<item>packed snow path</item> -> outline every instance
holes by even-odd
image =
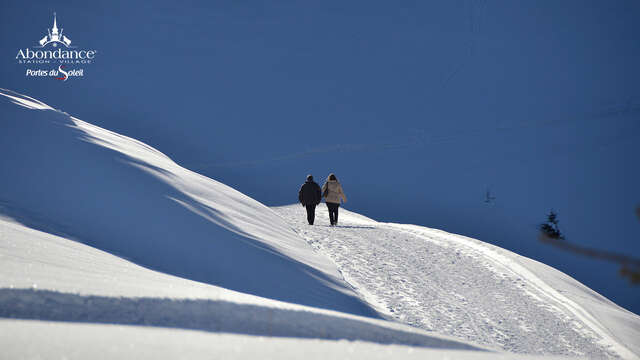
[[[326,206],[323,204],[316,209],[316,225],[307,225],[304,210],[299,204],[274,208],[304,239],[320,252],[334,261],[346,280],[366,301],[388,317],[413,326],[453,336],[496,348],[519,353],[568,355],[595,358],[637,358],[600,323],[579,305],[541,279],[540,274],[545,272],[580,285],[580,291],[603,302],[607,300],[554,269],[480,241],[432,229],[417,226],[380,223],[341,209],[338,227],[329,226]]]

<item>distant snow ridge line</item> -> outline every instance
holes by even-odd
[[[371,317],[379,316],[357,296],[342,279],[334,264],[316,253],[278,216],[269,208],[230,187],[181,167],[159,151],[141,142],[84,122],[32,98],[0,88],[0,95],[9,101],[0,102],[2,117],[0,136],[0,210],[7,216],[40,230],[63,233],[72,238],[102,250],[121,256],[138,264],[170,274],[262,297]]]

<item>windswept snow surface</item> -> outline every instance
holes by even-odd
[[[364,350],[364,354],[389,353],[405,358],[433,355],[440,359],[457,354],[462,358],[489,359],[498,356],[470,343],[430,333],[401,324],[299,305],[258,297],[149,270],[121,258],[77,242],[29,228],[10,219],[0,217],[0,359],[53,358],[83,359],[90,358],[213,358],[251,358],[263,350],[265,356],[294,358],[304,351],[317,358],[329,350],[356,358],[369,358],[361,354],[350,354],[352,348]]]
[[[273,211],[260,203],[225,185],[181,167],[159,151],[141,142],[98,127],[70,116],[39,101],[11,91],[0,89],[0,158],[0,212],[32,227],[79,241],[128,259],[140,265],[174,275],[246,293],[289,302],[367,316],[377,317],[376,313],[359,299],[343,280],[332,262],[314,251]]]
[[[332,259],[345,278],[361,296],[389,318],[417,327],[453,336],[487,346],[518,353],[567,355],[594,358],[616,358],[637,359],[640,352],[640,317],[620,307],[558,270],[498,247],[474,239],[420,226],[380,223],[341,208],[339,227],[329,227],[325,205],[318,207],[315,226],[306,225],[305,209],[298,205],[273,208],[303,237],[320,253]]]

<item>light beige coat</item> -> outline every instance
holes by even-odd
[[[346,197],[340,183],[336,180],[328,180],[322,187],[322,193],[323,195],[328,185],[329,192],[326,198],[325,197],[325,202],[330,203],[335,203],[340,204],[340,200],[346,203],[347,201]]]

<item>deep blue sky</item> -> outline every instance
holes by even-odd
[[[640,224],[633,211],[640,202],[640,169],[638,165],[640,130],[640,3],[636,1],[468,1],[325,1],[321,2],[159,1],[148,2],[106,1],[100,4],[84,1],[3,1],[0,7],[0,86],[33,96],[84,120],[146,142],[187,167],[226,183],[268,205],[295,203],[298,188],[308,172],[320,179],[335,171],[349,198],[348,208],[381,221],[420,224],[470,236],[516,251],[560,269],[621,305],[640,314],[640,287],[632,287],[617,275],[618,266],[559,252],[537,242],[536,226],[551,208],[558,211],[563,231],[571,242],[640,257]],[[84,66],[85,78],[62,81],[24,77],[27,66],[16,64],[17,49],[35,46],[50,27],[54,10],[58,15],[58,24],[77,47],[99,50],[94,64]],[[487,187],[497,199],[493,205],[483,203]]]

